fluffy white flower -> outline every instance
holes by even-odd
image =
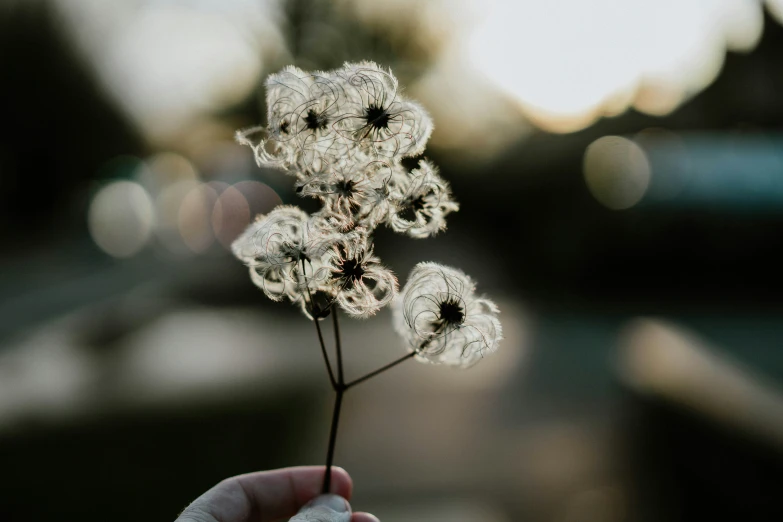
[[[341,169],[337,168],[313,175],[309,178],[298,183],[296,190],[299,195],[317,197],[323,201],[325,207],[318,213],[319,219],[325,220],[324,228],[345,232],[360,227],[371,230],[387,219],[394,207],[393,184],[390,180],[394,178],[397,169],[382,161],[370,161]]]
[[[412,156],[419,154],[424,150],[433,128],[432,120],[424,109],[416,103],[405,99],[401,94],[397,80],[390,71],[384,70],[375,63],[366,61],[358,63],[347,63],[335,72],[334,76],[342,81],[341,86],[346,96],[346,103],[341,107],[340,114],[335,123],[335,130],[346,140],[356,145],[359,149],[372,157],[385,157],[390,158]]]
[[[371,242],[366,230],[358,228],[353,231],[337,236],[323,256],[325,277],[318,277],[320,288],[335,295],[335,300],[345,312],[352,316],[361,318],[370,317],[393,300],[398,290],[397,279],[391,271],[380,264],[380,260],[373,254]]]
[[[315,290],[315,276],[322,267],[321,257],[323,253],[323,238],[318,230],[314,230],[307,214],[296,206],[279,206],[268,214],[259,216],[232,244],[232,253],[249,267],[252,281],[270,298],[277,301],[286,297],[295,302],[303,298],[308,290]]]
[[[453,200],[448,183],[439,175],[435,166],[428,161],[422,159],[418,168],[413,170],[406,176],[398,177],[397,194],[393,201],[395,207],[394,211],[389,213],[388,224],[394,231],[404,233],[415,238],[424,238],[432,236],[446,228],[446,216],[450,213],[459,210],[459,205]]]
[[[469,277],[459,270],[434,263],[420,263],[413,269],[405,286],[394,304],[394,327],[421,361],[464,367],[470,366],[486,355],[495,351],[502,337],[502,327],[497,317],[499,310],[492,301],[475,295],[475,284]]]
[[[281,168],[303,174],[312,170],[324,170],[327,165],[344,161],[350,151],[342,138],[334,130],[334,124],[341,115],[340,110],[346,103],[341,80],[326,72],[309,73],[295,67],[290,66],[266,78],[268,123],[265,128],[253,128],[237,133],[237,141],[253,148],[258,165]]]
[[[323,172],[335,168],[350,167],[380,158],[391,161],[422,153],[433,129],[432,120],[422,107],[402,96],[395,76],[371,62],[347,63],[339,70],[308,72],[292,66],[269,76],[266,82],[267,119],[269,123],[264,127],[255,127],[236,132],[237,141],[252,148],[258,165],[279,168],[305,179],[315,172]]]

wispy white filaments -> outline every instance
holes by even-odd
[[[420,263],[413,270],[394,307],[394,321],[396,330],[406,341],[419,360],[433,363],[464,367],[471,366],[486,355],[495,351],[502,337],[502,328],[497,317],[499,310],[491,300],[475,295],[475,284],[469,277],[459,270],[434,263]]]
[[[268,214],[259,216],[232,244],[232,253],[249,267],[252,281],[270,298],[277,301],[288,298],[296,302],[306,289],[309,277],[311,281],[321,265],[321,255],[317,248],[319,233],[312,230],[308,215],[296,206],[279,206]]]
[[[374,157],[414,156],[423,152],[433,128],[431,118],[421,106],[404,98],[400,91],[397,80],[389,71],[385,71],[373,62],[363,62],[356,64],[348,64],[335,72],[335,77],[339,78],[346,94],[346,103],[337,122],[336,129],[343,138],[355,144],[361,151]]]
[[[297,194],[318,199],[323,207],[311,216],[292,206],[281,206],[252,223],[232,246],[233,253],[249,267],[252,280],[273,300],[288,300],[299,305],[308,317],[320,320],[337,305],[352,317],[368,318],[393,301],[399,290],[395,275],[373,254],[372,232],[382,224],[413,238],[426,238],[446,229],[446,216],[460,209],[448,185],[431,162],[422,158],[417,167],[408,172],[400,160],[422,154],[434,126],[427,112],[416,103],[405,98],[393,73],[371,62],[349,63],[333,71],[306,72],[290,65],[266,80],[267,125],[237,132],[237,141],[252,148],[258,165],[277,168],[295,177]],[[461,271],[432,263],[421,263],[414,269],[395,306],[395,326],[418,360],[466,367],[495,350],[502,336],[497,307],[489,300],[475,295],[474,283]]]
[[[372,245],[366,231],[362,229],[357,229],[349,233],[339,236],[325,253],[323,259],[327,276],[322,279],[322,286],[335,294],[336,301],[345,312],[354,317],[369,317],[391,302],[397,294],[398,284],[395,275],[380,263],[380,259],[373,255]]]
[[[389,213],[388,224],[394,230],[408,235],[415,238],[424,238],[429,237],[446,228],[446,215],[459,210],[459,205],[453,200],[448,183],[440,177],[435,166],[430,161],[422,160],[418,168],[413,170],[408,174],[398,178],[397,192],[394,198],[394,211]]]
[[[433,127],[431,118],[422,107],[402,96],[396,77],[373,62],[347,63],[340,69],[323,72],[307,72],[292,66],[269,76],[266,82],[267,126],[250,128],[237,133],[237,141],[253,148],[258,165],[284,169],[297,176],[308,177],[308,173],[380,159],[395,161],[401,158],[420,154],[425,148]]]

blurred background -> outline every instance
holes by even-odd
[[[288,64],[327,70],[347,60],[371,59],[392,68],[410,95],[431,111],[436,127],[426,154],[440,166],[462,206],[442,236],[414,241],[379,230],[375,251],[403,280],[416,262],[430,260],[462,268],[500,305],[506,337],[499,352],[466,372],[408,362],[347,395],[335,460],[355,477],[354,505],[387,521],[589,522],[783,519],[783,276],[783,3],[779,0],[584,0],[479,2],[466,0],[0,0],[0,236],[0,521],[173,519],[193,498],[229,474],[324,461],[332,397],[318,351],[316,334],[294,307],[267,301],[226,248],[252,217],[282,203],[310,205],[295,196],[290,178],[255,166],[250,150],[233,143],[234,130],[264,122],[263,78]],[[405,353],[385,311],[371,320],[343,322],[348,376],[357,376]]]

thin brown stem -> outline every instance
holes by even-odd
[[[336,394],[330,431],[326,463],[326,469],[322,489],[323,494],[329,493],[331,482],[331,469],[333,464],[339,419],[342,401],[345,390],[344,386],[339,386],[336,390]]]
[[[314,318],[313,320],[315,324],[323,357],[325,362],[326,367],[332,388],[337,391],[339,384],[335,379],[331,364],[328,356],[319,322],[318,318]]]
[[[417,352],[412,352],[376,370],[367,374],[344,385],[346,390],[384,372],[389,369],[415,356]]]
[[[322,493],[328,493],[331,486],[331,470],[333,465],[339,422],[340,413],[344,394],[348,389],[377,375],[389,369],[414,356],[414,351],[364,376],[349,383],[345,383],[338,313],[337,309],[333,307],[331,311],[333,320],[338,373],[336,383],[333,375],[325,349],[320,328],[316,319],[319,337],[332,384],[336,393],[329,438],[326,462],[326,468],[322,488]]]
[[[341,385],[345,385],[341,344],[338,314],[338,310],[334,307],[332,307],[332,312],[334,332],[337,358],[337,365],[338,373],[337,382]]]
[[[346,389],[344,379],[344,373],[340,333],[338,315],[338,310],[333,306],[331,312],[332,313],[337,360],[337,368],[338,372],[337,383],[334,387],[336,394],[327,454],[326,468],[322,492],[324,494],[329,492],[331,477],[331,472],[334,456],[339,418],[343,396]]]
[[[316,315],[311,293],[309,287],[306,274],[305,261],[303,258],[301,262],[303,275],[305,282],[305,287],[310,308],[310,313],[315,324],[321,349],[331,386],[334,390],[338,390],[338,384],[335,379],[334,375],[325,345],[319,322],[319,318]]]

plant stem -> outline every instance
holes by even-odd
[[[338,310],[332,306],[332,312],[334,332],[336,348],[337,357],[338,377],[338,383],[342,386],[344,383],[344,375],[343,366],[341,345],[339,324],[338,317]]]
[[[337,356],[337,368],[338,372],[337,383],[334,387],[336,394],[329,440],[327,455],[326,468],[322,490],[324,494],[329,492],[331,479],[331,469],[333,461],[336,442],[336,438],[342,401],[346,388],[344,380],[344,373],[340,335],[338,315],[338,310],[332,306],[331,314],[332,312],[334,331],[336,352]]]
[[[416,352],[412,352],[366,375],[348,383],[345,382],[338,315],[337,309],[333,307],[332,312],[337,360],[337,380],[335,381],[326,351],[318,321],[315,320],[319,338],[332,385],[336,393],[329,438],[326,462],[326,468],[321,492],[325,494],[329,492],[331,485],[331,470],[333,463],[341,408],[344,394],[350,388],[375,376],[415,356]]]
[[[329,493],[331,482],[331,469],[334,457],[334,453],[336,441],[337,431],[342,401],[345,390],[344,386],[340,385],[336,390],[336,394],[332,419],[330,433],[327,456],[326,463],[326,470],[323,483],[322,492],[324,494]]]
[[[312,297],[307,280],[305,260],[303,258],[301,261],[303,276],[305,280],[305,287],[307,294],[313,320],[315,324],[322,353],[328,373],[330,383],[333,389],[337,390],[337,384],[326,349],[318,318],[315,312],[315,307],[312,300]]]
[[[334,390],[338,390],[338,383],[335,379],[334,375],[324,342],[323,337],[318,318],[314,318],[313,320],[315,324],[321,348],[322,353],[328,373],[331,385]]]
[[[415,356],[417,352],[412,352],[378,369],[348,383],[343,386],[346,390],[371,378],[401,363]]]

